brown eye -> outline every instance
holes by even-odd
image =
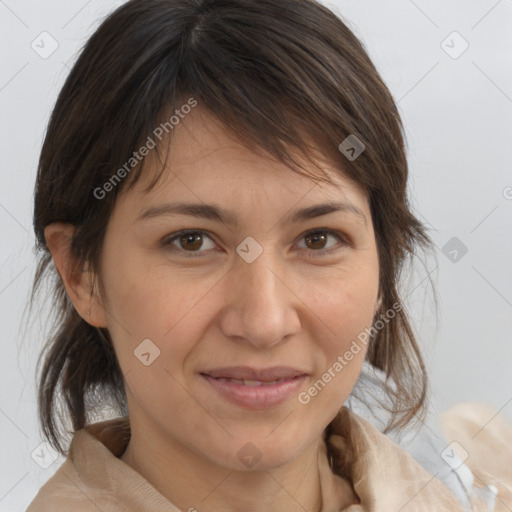
[[[200,230],[190,230],[186,231],[182,231],[169,238],[166,239],[162,242],[163,246],[169,247],[174,252],[189,253],[184,256],[195,257],[203,256],[204,250],[198,250],[200,249],[204,249],[205,242],[205,238],[211,240],[211,247],[206,247],[206,249],[213,249],[214,245],[213,241],[209,235],[205,232]]]
[[[306,244],[308,245],[308,248],[315,249],[323,249],[325,245],[327,240],[327,236],[322,232],[313,232],[315,233],[305,235]]]
[[[202,245],[202,236],[197,233],[189,233],[179,236],[179,242],[182,248],[189,249],[193,251],[199,249]]]
[[[310,231],[303,235],[302,239],[305,241],[306,249],[310,249],[308,256],[314,257],[335,252],[349,244],[344,236],[339,232],[328,229],[315,229],[317,230]],[[336,238],[342,245],[336,249],[331,243],[331,247],[326,249],[326,244],[328,243],[329,237]]]

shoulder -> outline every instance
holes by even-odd
[[[52,476],[40,489],[25,512],[68,512],[74,510],[82,512],[115,511],[123,511],[127,510],[119,501],[115,491],[116,486],[115,471],[116,457],[103,442],[87,430],[83,429],[74,433],[67,458]]]
[[[105,505],[105,498],[113,502],[112,496],[105,496],[101,501],[104,503],[99,503],[98,498],[80,479],[69,457],[58,469],[55,473],[40,489],[25,512],[68,512],[75,510],[82,512],[98,512],[98,510],[106,510]],[[116,510],[125,510],[118,507]],[[108,508],[109,511],[114,509]]]
[[[66,460],[40,490],[33,500],[26,512],[139,512],[143,510],[156,510],[164,512],[179,512],[179,510],[163,496],[143,477],[119,458],[126,446],[130,436],[128,418],[117,418],[87,426],[74,433]]]
[[[400,510],[404,512],[413,511],[450,510],[450,512],[462,512],[463,508],[454,494],[436,476],[429,473],[407,452],[382,433],[370,423],[344,406],[330,425],[327,442],[333,455],[333,470],[350,478],[363,505],[372,505],[380,510]]]

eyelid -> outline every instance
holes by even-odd
[[[341,247],[315,250],[311,249],[301,249],[311,254],[307,257],[314,257],[337,252],[347,246],[353,246],[352,242],[348,236],[344,233],[335,229],[318,227],[305,231],[299,236],[299,240],[303,240],[306,236],[318,233],[326,233],[327,235],[331,235],[337,238],[341,244]],[[186,251],[172,245],[172,242],[184,235],[189,234],[198,234],[205,235],[213,241],[215,242],[215,237],[209,231],[202,229],[186,229],[169,234],[162,239],[161,244],[164,247],[171,247],[170,251],[182,254],[187,258],[190,257],[204,257],[200,254],[208,251]]]

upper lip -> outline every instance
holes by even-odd
[[[257,369],[246,366],[233,366],[229,367],[225,367],[208,370],[201,373],[214,378],[225,378],[241,380],[253,380],[265,382],[269,382],[282,379],[289,379],[307,374],[307,372],[294,368],[286,366],[278,366],[267,368]]]

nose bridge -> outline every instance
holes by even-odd
[[[268,347],[280,342],[283,338],[297,330],[298,323],[292,303],[292,293],[282,281],[279,270],[280,266],[271,252],[264,251],[251,262],[246,261],[243,257],[236,261],[230,275],[227,310],[223,319],[223,328],[225,335],[244,338],[255,345]]]
[[[257,308],[256,312],[262,311],[266,308],[273,310],[279,300],[280,291],[279,289],[281,284],[277,276],[277,272],[274,270],[276,266],[272,255],[263,253],[253,263],[238,262],[237,277],[240,281],[241,291],[240,301]]]

